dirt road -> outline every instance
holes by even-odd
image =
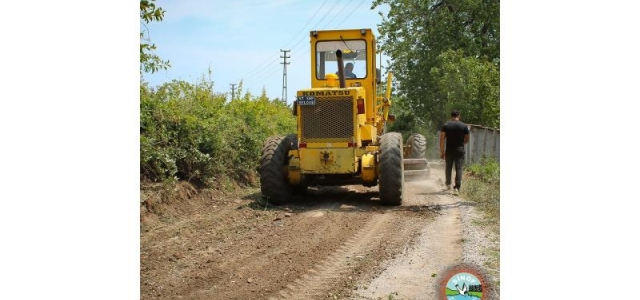
[[[474,214],[472,204],[444,191],[442,166],[432,164],[431,179],[421,182],[407,183],[402,207],[388,207],[379,205],[376,188],[353,186],[310,189],[308,194],[284,206],[266,208],[258,202],[260,190],[251,190],[239,195],[225,195],[213,192],[197,194],[191,191],[178,200],[168,201],[161,215],[170,217],[163,219],[143,208],[141,215],[141,299],[436,299],[436,280],[446,267],[465,261],[475,263],[482,251],[465,245],[485,244],[489,234],[477,233],[478,228],[468,229],[464,218]]]

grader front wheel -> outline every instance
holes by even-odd
[[[426,158],[426,151],[427,145],[426,138],[422,134],[416,133],[412,133],[410,137],[407,140],[407,144],[410,145],[410,151],[407,158],[413,159],[417,159]]]

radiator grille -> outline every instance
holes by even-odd
[[[354,121],[353,116],[353,105],[352,98],[348,96],[340,97],[316,97],[316,105],[305,106],[301,106],[301,142],[318,142],[317,139],[328,140],[332,142],[349,142],[353,141],[354,130],[353,125]]]

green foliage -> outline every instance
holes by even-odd
[[[477,124],[490,126],[499,123],[495,120],[499,103],[498,86],[500,37],[499,36],[499,1],[493,0],[373,0],[372,8],[385,4],[389,5],[388,15],[382,15],[382,22],[379,26],[381,50],[391,57],[390,67],[398,83],[396,91],[399,96],[393,104],[400,104],[408,113],[422,118],[433,129],[437,129],[448,118],[447,111],[459,104],[465,106],[463,117],[478,115]],[[483,111],[478,111],[477,107],[483,107]]]
[[[140,18],[147,23],[154,21],[160,21],[163,19],[165,11],[161,8],[155,6],[155,0],[140,0]]]
[[[140,118],[141,178],[156,182],[181,179],[205,185],[218,178],[228,178],[252,184],[263,143],[270,135],[282,135],[295,132],[295,121],[288,106],[279,101],[270,101],[266,96],[254,97],[246,93],[244,97],[227,102],[226,95],[214,92],[212,83],[203,79],[195,85],[185,81],[175,80],[153,89],[143,83],[140,88],[141,114]]]
[[[148,29],[146,29],[146,24],[154,21],[158,22],[163,19],[165,11],[161,8],[155,5],[155,0],[140,0],[140,16],[141,22],[147,32],[146,37],[144,31],[140,32],[140,69],[141,71],[154,73],[161,69],[166,69],[170,67],[170,61],[164,61],[157,55],[153,53],[156,48],[155,44],[152,44],[148,36]]]
[[[480,179],[488,183],[499,183],[500,179],[500,166],[498,161],[494,158],[488,158],[478,163],[474,163],[466,167],[465,166],[466,170],[470,175]]]
[[[465,123],[472,124],[479,124],[490,127],[499,128],[500,107],[499,102],[499,72],[495,64],[482,59],[465,57],[462,50],[448,50],[438,55],[436,66],[431,69],[430,73],[434,79],[435,88],[433,93],[439,103],[444,104],[444,108],[441,112],[441,119],[446,120],[451,110],[456,109],[460,110]]]
[[[500,164],[494,159],[486,159],[478,163],[474,163],[465,167],[465,175],[461,192],[464,198],[478,203],[479,208],[483,211],[484,217],[481,224],[488,226],[499,236],[500,210]]]

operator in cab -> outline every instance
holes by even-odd
[[[345,78],[357,78],[357,75],[353,73],[354,66],[352,62],[351,64],[350,62],[345,65],[344,70],[345,74]],[[335,75],[339,75],[337,71]]]

